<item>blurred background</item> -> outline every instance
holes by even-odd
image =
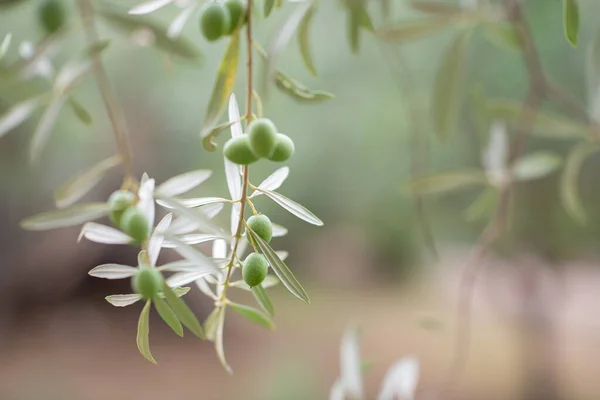
[[[468,222],[464,211],[478,194],[478,188],[424,201],[424,208],[440,257],[434,257],[426,245],[412,199],[403,190],[411,176],[412,157],[422,157],[422,169],[433,172],[480,166],[480,153],[487,133],[476,130],[471,103],[467,101],[452,139],[442,143],[434,139],[428,116],[432,86],[441,57],[449,46],[452,30],[401,47],[381,44],[373,35],[363,35],[360,54],[352,54],[346,40],[346,16],[337,1],[323,1],[310,34],[319,77],[311,77],[303,66],[294,40],[280,60],[280,68],[309,87],[334,92],[336,99],[314,105],[298,103],[272,89],[264,104],[266,114],[296,142],[296,155],[289,163],[292,172],[280,192],[309,208],[326,223],[322,229],[307,225],[264,198],[257,201],[260,210],[291,231],[271,245],[291,252],[287,262],[311,295],[311,306],[296,300],[280,286],[273,290],[277,331],[267,331],[229,313],[225,329],[225,350],[235,375],[229,376],[220,366],[211,343],[175,337],[154,313],[151,317],[151,347],[159,365],[150,364],[136,351],[135,336],[139,307],[113,308],[103,298],[108,294],[129,293],[129,283],[92,279],[86,271],[105,262],[135,264],[135,249],[76,242],[78,228],[41,233],[23,231],[18,224],[23,217],[54,208],[52,191],[75,173],[114,153],[114,141],[94,82],[88,79],[76,91],[77,99],[94,115],[93,125],[85,126],[68,110],[62,113],[40,164],[32,169],[27,162],[27,147],[38,118],[33,118],[0,140],[0,400],[193,399],[303,400],[324,399],[339,373],[339,342],[344,331],[355,324],[361,328],[363,357],[371,363],[365,376],[369,399],[374,399],[386,369],[396,360],[409,354],[420,359],[422,397],[445,376],[453,352],[458,282],[468,251],[485,225],[485,220]],[[470,356],[465,371],[446,398],[467,400],[484,399],[583,400],[600,398],[600,325],[595,318],[600,300],[600,186],[597,174],[600,158],[588,159],[579,181],[589,223],[579,227],[564,211],[557,196],[559,173],[518,186],[509,233],[486,261],[475,291]],[[136,170],[161,180],[192,169],[213,169],[213,177],[192,194],[200,196],[227,196],[221,151],[209,153],[202,149],[198,134],[225,43],[209,44],[201,38],[195,15],[183,32],[205,55],[202,66],[167,59],[162,53],[136,45],[101,24],[101,36],[115,38],[103,57],[132,133]],[[579,99],[586,99],[584,70],[585,46],[595,37],[600,5],[594,0],[581,0],[582,30],[579,49],[572,49],[563,37],[561,0],[526,0],[526,8],[545,69],[552,80]],[[527,77],[519,54],[494,47],[477,30],[470,46],[465,94],[475,85],[489,97],[520,100],[526,91]],[[13,43],[41,41],[43,34],[37,23],[37,0],[0,8],[0,38],[12,31]],[[41,78],[22,82],[0,82],[0,110],[49,88]],[[73,25],[63,48],[52,58],[58,66],[85,43],[74,8],[68,22]],[[293,7],[287,5],[268,20],[258,20],[256,38],[265,45]],[[102,201],[119,185],[121,176],[116,172],[86,198]],[[567,153],[574,142],[532,139],[527,146]],[[203,320],[213,304],[194,290],[185,298]],[[417,15],[404,1],[393,1],[391,20],[409,19]],[[419,150],[415,151],[410,105],[419,111],[422,123]],[[257,184],[274,170],[272,163],[253,166],[251,181]],[[412,96],[403,93],[401,61],[411,69]],[[177,13],[177,7],[169,6],[152,16],[167,25]],[[380,7],[373,1],[373,19],[382,21]],[[235,93],[243,99],[244,79],[239,78]],[[14,44],[6,57],[11,62],[19,57]],[[117,0],[125,8],[138,2]],[[164,251],[165,261],[176,254]]]

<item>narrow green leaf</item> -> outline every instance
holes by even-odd
[[[564,6],[563,12],[564,22],[564,30],[566,38],[574,47],[577,47],[578,41],[580,20],[579,15],[579,8],[577,0],[563,0]]]
[[[149,314],[151,303],[149,299],[145,305],[140,315],[138,323],[138,327],[137,336],[136,340],[138,348],[141,354],[148,360],[154,364],[158,363],[153,357],[150,351],[149,344]]]
[[[258,310],[248,306],[231,302],[228,302],[229,306],[234,310],[244,317],[250,321],[263,326],[272,330],[276,328],[271,318]]]
[[[309,37],[311,24],[316,11],[314,4],[306,13],[302,19],[299,26],[298,31],[298,41],[302,58],[306,66],[312,75],[316,76],[317,72],[313,61],[310,48]]]
[[[196,317],[189,307],[185,303],[183,300],[176,296],[176,295],[170,287],[165,284],[163,287],[163,292],[168,303],[177,317],[178,317],[182,324],[191,331],[198,337],[201,339],[205,338],[202,328]]]
[[[206,319],[204,323],[204,328],[207,340],[214,342],[215,341],[218,329],[219,329],[218,324],[221,317],[220,315],[222,312],[223,307],[216,307],[209,315]]]
[[[113,156],[98,163],[87,170],[75,176],[56,190],[54,194],[56,204],[58,208],[64,208],[74,203],[80,199],[98,184],[103,178],[107,172],[121,163],[121,156]]]
[[[297,101],[302,102],[315,103],[330,100],[336,97],[331,93],[318,90],[311,90],[296,80],[291,78],[279,71],[278,71],[275,82],[277,88]]]
[[[44,102],[41,96],[40,97],[36,97],[17,104],[11,108],[4,114],[0,116],[0,137],[13,130],[29,118]]]
[[[282,207],[297,217],[311,224],[318,226],[324,225],[323,221],[303,206],[288,198],[284,196],[279,193],[264,189],[260,188],[256,190],[261,192]]]
[[[179,320],[171,308],[165,302],[160,296],[155,296],[153,299],[154,304],[157,311],[161,317],[174,332],[178,335],[182,337],[183,335],[183,328]]]
[[[437,17],[435,18],[429,18],[418,20],[414,20],[404,21],[396,25],[383,28],[377,31],[378,36],[384,41],[399,44],[401,44],[420,39],[437,33],[449,26],[456,20],[450,17]]]
[[[348,39],[351,49],[353,53],[357,53],[360,48],[360,17],[357,11],[353,7],[349,12],[347,19],[347,25]]]
[[[588,157],[595,152],[600,150],[600,146],[586,142],[582,142],[572,148],[567,157],[566,162],[560,181],[560,197],[564,208],[570,216],[582,225],[586,222],[586,213],[579,196],[579,178],[581,169],[583,164]]]
[[[238,30],[231,38],[224,56],[219,67],[217,79],[214,86],[206,113],[201,135],[204,148],[209,151],[214,151],[216,148],[215,143],[211,141],[209,134],[213,131],[219,119],[225,110],[227,106],[237,75],[240,46],[240,34]]]
[[[12,34],[8,33],[0,43],[0,61],[5,56],[9,49],[12,38]]]
[[[269,316],[273,317],[275,313],[273,304],[265,289],[264,289],[262,285],[258,285],[251,288],[252,293],[257,301],[258,303]]]
[[[426,195],[439,194],[474,185],[487,185],[488,183],[484,172],[477,170],[465,170],[436,174],[414,180],[409,184],[408,189],[413,195]]]
[[[513,167],[513,173],[516,179],[522,181],[527,180],[538,179],[546,176],[559,168],[562,163],[562,159],[559,154],[545,151],[539,151],[524,156],[518,159]]]
[[[270,15],[273,9],[275,4],[275,0],[264,0],[264,7],[263,12],[264,10],[264,16],[267,17]]]
[[[75,98],[71,96],[68,101],[70,107],[77,118],[84,124],[88,126],[92,124],[93,120],[91,115],[89,111],[79,102]]]
[[[229,374],[232,374],[233,372],[231,368],[228,364],[225,357],[223,341],[223,336],[225,317],[226,307],[220,307],[218,312],[216,316],[215,327],[215,335],[214,339],[215,347],[218,357],[222,365]]]
[[[452,45],[446,54],[437,73],[433,94],[433,116],[435,131],[440,139],[446,139],[453,131],[462,102],[462,92],[461,94],[462,83],[468,51],[468,44],[471,33],[471,30],[466,30],[457,34]]]
[[[59,96],[53,98],[42,115],[34,133],[30,145],[29,158],[31,163],[36,163],[38,160],[42,151],[45,147],[51,135],[59,115],[66,102],[67,98],[63,96]]]
[[[307,303],[311,303],[307,294],[288,267],[286,265],[279,257],[275,251],[259,236],[251,229],[246,225],[247,231],[261,252],[266,258],[275,273],[286,288],[294,295]]]
[[[21,223],[21,227],[27,230],[41,231],[79,225],[102,217],[108,214],[109,206],[105,203],[88,203],[73,206],[69,208],[42,213],[25,219]]]
[[[154,41],[154,46],[159,49],[183,58],[196,61],[201,59],[201,53],[189,41],[181,37],[173,38],[169,37],[165,28],[146,18],[137,16],[132,16],[128,15],[126,10],[121,9],[117,9],[112,6],[96,7],[97,14],[101,16],[114,28],[126,34],[130,35],[140,30],[148,30],[153,33]]]
[[[557,114],[541,110],[536,112],[536,119],[534,124],[533,133],[537,136],[558,139],[574,139],[587,138],[589,131],[588,127]],[[523,104],[509,100],[487,100],[487,109],[491,118],[497,118],[505,120],[508,123],[515,123],[517,119],[523,110]]]

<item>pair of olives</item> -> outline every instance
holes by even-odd
[[[109,198],[108,202],[110,209],[109,217],[115,226],[120,228],[125,233],[139,243],[145,241],[150,236],[150,228],[147,219],[141,209],[136,205],[137,199],[135,195],[131,192],[123,190],[115,191]]]
[[[38,15],[40,23],[43,28],[47,33],[52,34],[60,30],[65,25],[66,19],[66,11],[65,6],[62,0],[44,0],[41,4],[38,10]]]
[[[241,26],[246,22],[246,5],[240,0],[228,0],[224,2],[211,2],[207,3],[202,7],[200,21],[200,28],[203,35],[207,40],[212,42],[217,40],[224,36],[232,34]]]
[[[279,162],[287,161],[293,155],[295,148],[293,141],[286,135],[277,132],[277,128],[271,120],[266,118],[260,118],[251,122],[248,127],[248,133],[228,140],[224,147],[224,153],[225,157],[234,163],[241,165],[247,165],[255,162],[260,158],[266,158],[272,161]]]
[[[242,267],[242,275],[245,282],[251,287],[253,287],[261,284],[267,276],[269,264],[265,257],[261,254],[255,252],[250,254],[244,261]],[[247,222],[248,227],[267,243],[271,241],[273,232],[270,219],[264,215],[257,215],[249,218]]]

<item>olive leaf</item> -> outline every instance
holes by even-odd
[[[577,47],[579,34],[579,26],[580,22],[579,13],[579,8],[577,0],[563,0],[564,7],[563,10],[563,18],[565,37],[573,47]]]
[[[238,31],[231,37],[224,56],[221,62],[216,80],[207,109],[201,135],[204,148],[209,151],[213,151],[217,148],[209,135],[212,131],[227,106],[236,78],[237,74],[240,46],[240,33]]]
[[[260,251],[265,257],[273,270],[285,287],[294,295],[307,303],[310,303],[310,299],[298,281],[290,270],[271,247],[262,238],[246,225],[246,230]]]
[[[96,8],[97,13],[102,17],[114,28],[129,35],[141,29],[144,29],[152,32],[154,39],[154,45],[159,49],[183,58],[190,60],[197,61],[201,59],[201,53],[187,40],[181,37],[175,38],[171,38],[163,27],[148,19],[137,16],[130,16],[125,12],[114,9],[111,5]]]
[[[212,171],[203,169],[201,170],[190,171],[171,178],[164,182],[155,189],[155,192],[160,194],[161,196],[172,197],[185,193],[195,188],[207,180],[212,175]]]
[[[163,287],[163,292],[167,301],[167,302],[181,323],[199,338],[204,340],[204,333],[202,328],[196,317],[183,300],[178,297],[166,283]]]
[[[306,208],[290,199],[284,196],[279,193],[264,189],[258,188],[256,189],[264,194],[276,203],[294,215],[303,220],[311,224],[318,226],[322,226],[323,222],[316,216]]]
[[[465,70],[466,59],[468,54],[468,44],[471,33],[471,29],[459,32],[447,52],[437,73],[433,94],[433,120],[436,133],[440,139],[446,139],[450,134],[454,128],[458,115],[459,110],[462,103],[461,84]]]
[[[171,235],[167,235],[168,240],[176,245],[175,250],[181,255],[188,260],[196,264],[196,271],[217,274],[219,273],[219,271],[214,264],[212,260],[196,248],[183,242],[177,238]]]
[[[89,111],[79,102],[71,95],[68,100],[69,105],[71,109],[77,118],[84,124],[89,126],[93,123],[93,119]]]
[[[179,320],[172,309],[165,302],[160,296],[154,296],[153,302],[158,313],[166,324],[178,335],[182,337],[183,335],[183,328]]]
[[[138,294],[125,294],[123,295],[110,295],[105,297],[105,300],[115,307],[125,307],[135,303],[140,300],[141,300],[141,296]]]
[[[84,237],[89,240],[97,243],[119,245],[131,244],[135,241],[129,236],[119,230],[112,227],[92,222],[87,222],[82,228],[78,238],[78,242]]]
[[[10,33],[6,34],[2,41],[0,43],[0,59],[1,61],[8,51],[9,48],[12,40],[12,35],[13,34]]]
[[[285,166],[278,169],[261,182],[258,187],[260,189],[273,191],[279,189],[286,179],[288,178],[290,170],[289,167]],[[254,197],[262,194],[262,191],[257,190],[249,197]]]
[[[566,160],[566,164],[560,179],[560,188],[559,192],[561,201],[568,214],[580,224],[584,224],[586,220],[586,213],[579,196],[579,178],[582,166],[586,159],[595,152],[600,150],[599,145],[593,145],[587,142],[583,142],[573,147],[569,153]]]
[[[281,72],[277,72],[275,80],[276,87],[286,94],[290,96],[295,100],[303,102],[317,102],[326,101],[334,98],[335,96],[331,93],[319,90],[312,90],[307,87],[296,80],[286,75]]]
[[[32,230],[37,231],[54,229],[79,225],[89,221],[95,220],[107,215],[109,211],[109,206],[105,203],[88,203],[73,206],[68,208],[43,213],[24,219],[21,223],[21,227],[27,230]]]
[[[233,372],[231,368],[228,364],[226,360],[224,352],[223,339],[223,335],[226,307],[219,307],[216,314],[216,318],[214,332],[214,338],[215,348],[219,359],[222,365],[229,374],[232,374]]]
[[[148,14],[154,12],[163,7],[173,2],[175,0],[149,0],[151,1],[146,1],[137,5],[130,9],[128,13],[131,15],[141,15]]]
[[[273,304],[262,284],[251,288],[252,293],[260,306],[269,316],[273,317],[275,313]]]
[[[38,108],[44,104],[45,96],[39,96],[17,104],[11,108],[4,114],[0,116],[0,137],[13,130],[29,118]]]
[[[110,264],[103,264],[96,267],[92,269],[88,272],[88,275],[98,278],[109,279],[120,279],[129,278],[135,275],[138,270],[137,268],[128,265],[116,264],[112,263]]]
[[[347,24],[348,39],[353,52],[358,52],[360,45],[360,32],[362,28],[370,31],[374,31],[374,27],[367,9],[367,2],[362,0],[347,0],[344,4],[348,11]]]
[[[357,329],[351,329],[344,334],[341,345],[340,362],[340,379],[347,395],[351,398],[362,399],[364,390],[361,369],[361,363]]]
[[[516,179],[522,181],[541,178],[546,176],[559,168],[562,163],[562,159],[559,154],[545,151],[540,151],[529,154],[517,159],[513,167],[513,173]]]
[[[436,17],[416,20],[403,21],[394,25],[381,28],[377,31],[377,36],[384,41],[399,44],[406,43],[413,40],[417,40],[437,33],[446,28],[456,21],[451,17]]]
[[[304,15],[302,19],[298,28],[298,34],[297,36],[301,55],[304,62],[306,66],[312,75],[316,76],[317,72],[313,61],[310,48],[309,39],[310,27],[314,16],[316,11],[315,3]]]
[[[272,330],[276,328],[273,322],[270,317],[255,309],[251,307],[236,303],[232,302],[228,302],[228,304],[231,308],[250,321],[263,326]]]
[[[83,197],[101,181],[108,171],[120,164],[122,160],[120,156],[112,156],[98,163],[87,170],[75,176],[56,190],[54,194],[55,201],[57,208],[64,208],[71,205]]]
[[[222,232],[221,228],[211,221],[207,215],[198,209],[191,209],[174,198],[163,196],[159,193],[155,193],[156,199],[162,205],[164,204],[167,208],[172,209],[174,213],[180,217],[188,220],[196,225],[197,229],[202,229],[205,233],[221,234]]]
[[[42,115],[34,133],[30,144],[29,159],[32,164],[36,163],[39,159],[40,154],[46,145],[51,135],[57,119],[61,111],[67,100],[67,97],[61,96],[54,96],[53,98]]]
[[[477,185],[488,185],[485,173],[479,170],[464,170],[437,174],[412,180],[408,186],[408,191],[415,195],[425,195],[440,194],[470,186]]]
[[[275,4],[275,0],[264,0],[263,7],[264,16],[267,17],[270,15],[273,9]]]
[[[137,336],[136,340],[138,348],[140,352],[146,359],[155,364],[157,363],[153,357],[150,351],[149,344],[149,314],[151,303],[149,299],[145,304],[145,305],[140,315],[138,323],[138,327]]]

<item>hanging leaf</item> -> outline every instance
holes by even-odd
[[[35,163],[37,162],[42,151],[45,147],[51,135],[59,114],[66,103],[67,97],[54,97],[50,102],[48,106],[42,115],[34,133],[33,136],[30,147],[29,158],[31,163]]]
[[[18,104],[9,109],[5,114],[0,116],[0,137],[13,130],[29,118],[44,102],[43,98],[40,96],[28,100]]]
[[[168,303],[171,308],[183,325],[187,328],[199,338],[204,340],[204,333],[201,326],[196,317],[183,300],[176,296],[170,287],[166,283],[163,287],[163,292]]]
[[[131,16],[122,10],[118,10],[112,6],[96,7],[97,14],[104,18],[112,27],[128,35],[134,34],[136,32],[142,30],[146,30],[151,32],[154,39],[153,43],[155,47],[168,53],[173,54],[182,58],[194,61],[200,61],[201,55],[197,48],[187,40],[181,37],[175,38],[171,38],[163,27],[157,24],[152,20],[137,16]]]
[[[71,109],[77,118],[84,124],[89,126],[93,123],[93,119],[89,111],[71,95],[68,100],[69,105]]]
[[[234,373],[231,368],[228,364],[226,360],[224,352],[223,339],[223,334],[225,318],[226,307],[219,307],[216,312],[214,326],[214,340],[216,352],[219,359],[222,365],[226,371],[230,374]]]
[[[303,220],[311,224],[318,226],[322,226],[323,222],[311,212],[301,205],[286,197],[276,192],[271,191],[258,188],[257,189],[279,205],[294,215]]]
[[[273,322],[270,317],[255,309],[251,307],[231,302],[228,302],[228,305],[234,310],[247,319],[252,322],[263,326],[272,330],[276,328]]]
[[[180,322],[175,314],[171,308],[165,302],[160,296],[154,296],[153,300],[156,310],[163,320],[175,333],[181,337],[183,337],[183,328]]]
[[[110,279],[120,279],[129,278],[133,276],[137,273],[138,269],[134,267],[128,265],[114,264],[105,264],[97,266],[88,272],[89,275],[97,278]]]
[[[320,102],[333,99],[335,96],[331,93],[319,90],[314,90],[310,89],[296,80],[280,72],[278,72],[275,79],[276,86],[279,90],[300,102]]]
[[[275,0],[264,0],[264,4],[263,2],[264,8],[264,15],[265,17],[269,17],[273,9],[275,4]]]
[[[195,170],[170,178],[155,189],[156,193],[164,197],[173,197],[187,192],[195,188],[207,180],[212,175],[212,171],[208,170]]]
[[[475,170],[467,170],[436,174],[422,178],[416,179],[410,182],[408,189],[413,195],[425,195],[440,194],[474,185],[485,185],[488,183],[485,175],[483,171]]]
[[[146,359],[155,364],[157,363],[153,357],[150,351],[149,344],[149,313],[151,304],[151,300],[147,300],[145,305],[140,315],[138,323],[138,327],[137,336],[136,340],[138,348],[140,352]]]
[[[264,255],[273,270],[285,287],[294,295],[307,303],[310,303],[308,296],[293,274],[285,264],[278,256],[276,252],[259,236],[251,229],[246,225],[246,230],[263,255]]]
[[[260,306],[269,316],[273,317],[275,313],[273,304],[262,284],[252,287],[252,293]]]
[[[579,30],[579,8],[577,0],[563,0],[564,6],[563,12],[564,26],[564,30],[566,38],[573,47],[577,47],[578,42]]]
[[[116,307],[124,307],[135,303],[140,300],[141,300],[141,296],[138,294],[127,294],[123,295],[110,295],[105,297],[106,301],[112,305]]]
[[[348,11],[348,16],[347,20],[348,28],[348,39],[353,52],[358,52],[360,45],[360,34],[361,28],[370,31],[374,31],[374,27],[367,9],[367,2],[360,0],[347,0],[344,4]]]
[[[62,210],[58,210],[39,214],[25,219],[21,223],[21,227],[28,230],[40,231],[79,225],[89,221],[95,220],[107,215],[109,211],[109,206],[105,203],[87,203],[73,206]]]
[[[56,190],[54,194],[56,206],[60,208],[68,207],[83,197],[101,181],[108,171],[120,164],[122,160],[120,156],[113,156],[100,162],[89,169],[75,176]]]
[[[586,159],[595,152],[600,150],[598,146],[587,142],[583,142],[573,147],[567,157],[566,164],[560,179],[560,196],[563,206],[569,215],[579,223],[583,225],[586,220],[586,213],[579,196],[579,179],[582,166]]]
[[[462,96],[461,92],[463,75],[466,69],[466,61],[468,53],[468,44],[471,33],[470,29],[458,33],[452,45],[446,54],[437,73],[433,93],[433,120],[436,133],[440,139],[446,139],[451,133],[454,128],[462,102]]]
[[[530,180],[545,177],[560,167],[562,163],[562,158],[557,154],[549,152],[541,151],[526,155],[518,159],[513,167],[513,174],[517,180]]]
[[[451,17],[436,17],[417,20],[402,21],[396,25],[382,28],[377,31],[377,35],[384,41],[397,44],[401,44],[420,39],[433,35],[448,27],[455,22],[455,19]]]
[[[317,72],[313,61],[310,48],[309,37],[311,24],[316,11],[315,4],[307,11],[302,19],[298,28],[298,34],[297,36],[301,55],[304,62],[306,66],[312,75],[316,77]]]
[[[215,143],[210,140],[206,140],[225,110],[234,86],[237,74],[240,48],[240,34],[238,30],[231,38],[228,45],[224,56],[219,67],[218,75],[214,86],[206,113],[201,135],[204,148],[209,151],[214,151],[216,148]]]

